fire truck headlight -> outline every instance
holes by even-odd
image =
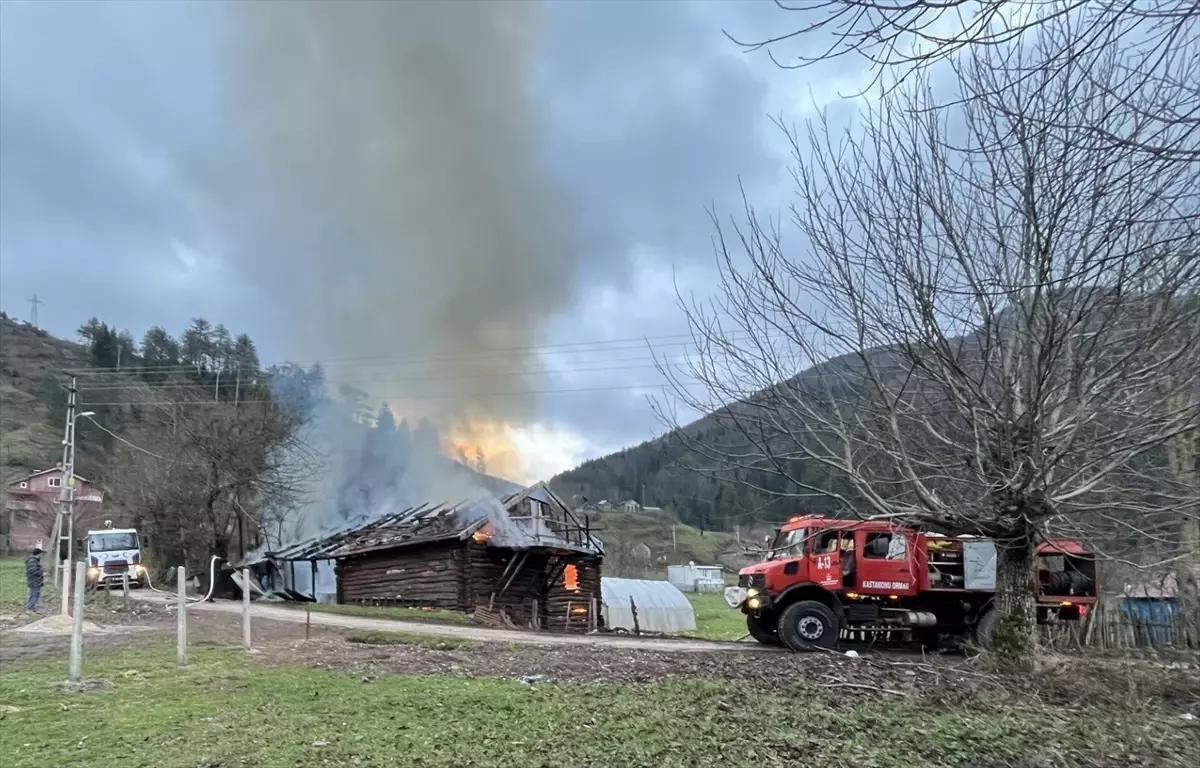
[[[760,608],[762,603],[760,599],[756,597],[751,597],[747,602],[748,607],[752,609],[756,609]]]
[[[755,588],[749,588],[746,593],[747,597],[751,598],[755,597],[759,594],[759,590]]]
[[[96,567],[90,567],[87,572],[88,578],[95,578],[99,576],[100,572],[100,568]]]
[[[135,574],[141,574],[145,572],[145,567],[139,564],[135,564],[133,567]]]

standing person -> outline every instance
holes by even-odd
[[[26,612],[35,613],[44,581],[43,569],[40,556],[44,552],[40,547],[35,546],[25,560],[25,571],[27,583],[29,590],[29,597],[26,607]]]

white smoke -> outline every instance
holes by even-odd
[[[283,310],[281,321],[293,329],[291,356],[300,359],[357,359],[358,363],[328,369],[334,383],[354,383],[374,398],[389,402],[399,417],[429,416],[445,430],[480,421],[525,424],[537,417],[536,383],[524,357],[503,351],[535,346],[544,325],[575,298],[579,262],[571,236],[572,210],[541,164],[538,110],[531,89],[540,29],[540,4],[521,2],[242,2],[227,6],[234,42],[230,54],[230,83],[237,97],[237,124],[245,139],[236,159],[256,181],[226,194],[225,207],[253,211],[240,264]],[[468,497],[478,490],[460,473],[430,466],[402,503]],[[333,498],[331,486],[314,505],[305,532],[327,526]],[[335,465],[352,447],[329,425],[322,446]]]

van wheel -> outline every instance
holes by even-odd
[[[816,649],[831,649],[836,646],[840,630],[835,616],[832,610],[824,604],[814,601],[799,601],[786,608],[780,616],[778,626],[778,635],[785,646],[794,651],[800,651]]]
[[[776,622],[767,617],[758,617],[747,614],[746,621],[748,633],[759,643],[765,646],[777,646],[781,645],[776,626]]]

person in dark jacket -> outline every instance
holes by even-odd
[[[41,561],[41,555],[43,551],[40,547],[34,547],[25,560],[25,570],[27,585],[29,589],[29,598],[25,610],[35,614],[44,580],[43,568]]]

